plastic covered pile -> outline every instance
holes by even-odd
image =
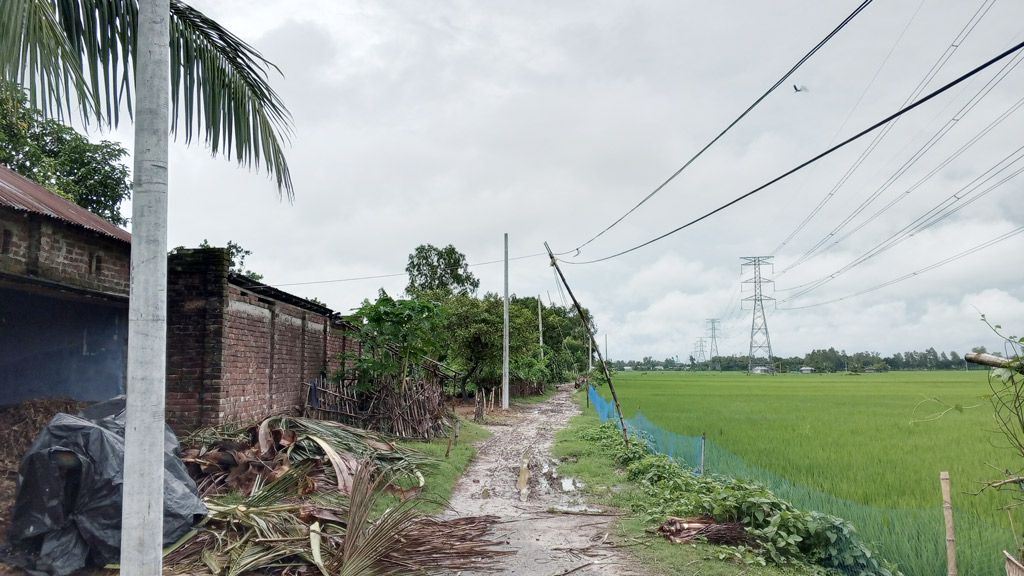
[[[125,401],[123,396],[87,408],[75,415],[59,414],[53,417],[22,458],[19,470],[18,487],[12,519],[6,536],[15,548],[24,552],[13,559],[20,566],[34,573],[65,575],[88,565],[100,566],[118,561],[120,543],[124,449]],[[165,431],[164,456],[164,502],[163,523],[164,545],[172,543],[185,534],[207,511],[180,457],[178,440],[169,426]]]

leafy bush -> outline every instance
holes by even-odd
[[[813,564],[823,567],[832,573],[853,574],[860,576],[896,576],[900,574],[891,563],[877,557],[868,545],[861,541],[850,523],[840,518],[816,512],[800,511],[788,502],[780,499],[759,483],[723,477],[697,476],[665,455],[649,453],[645,442],[640,437],[626,448],[617,427],[605,425],[583,432],[583,438],[609,451],[621,465],[625,466],[628,478],[640,487],[641,496],[631,499],[632,510],[648,522],[659,522],[666,516],[707,516],[719,521],[740,522],[759,544],[751,548],[729,548],[730,554],[749,562],[771,561],[777,564]]]

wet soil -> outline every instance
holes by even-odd
[[[613,524],[618,511],[589,509],[584,505],[575,479],[559,477],[556,462],[550,455],[554,432],[567,424],[569,418],[580,412],[571,396],[573,384],[565,384],[544,403],[518,405],[508,412],[498,412],[488,417],[491,423],[484,426],[495,435],[477,445],[477,455],[458,482],[451,499],[452,515],[498,515],[504,521],[495,529],[517,553],[503,559],[503,570],[497,573],[533,576],[580,575],[647,575],[652,573],[636,563],[619,543]]]

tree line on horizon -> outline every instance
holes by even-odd
[[[923,351],[911,351],[899,352],[883,357],[880,353],[867,351],[848,354],[845,350],[827,349],[816,349],[802,356],[776,357],[771,360],[776,372],[787,372],[796,371],[803,367],[813,368],[817,372],[862,372],[869,369],[877,371],[904,370],[966,370],[987,368],[969,364],[957,351],[939,352],[933,346]],[[749,357],[745,355],[717,356],[705,361],[699,361],[691,355],[686,361],[680,362],[677,357],[670,357],[660,361],[648,356],[640,360],[615,360],[610,363],[616,370],[699,370],[748,371]],[[971,349],[974,353],[986,353],[987,349],[983,345]]]

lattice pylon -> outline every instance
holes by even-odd
[[[771,257],[743,257],[744,263],[741,268],[753,267],[753,278],[742,282],[753,286],[753,295],[743,299],[744,303],[748,301],[753,302],[753,312],[748,363],[748,374],[760,372],[759,368],[765,367],[770,373],[774,373],[770,338],[763,303],[766,300],[774,302],[774,298],[763,296],[762,284],[771,284],[770,280],[763,280],[761,272],[761,265],[770,265]]]

